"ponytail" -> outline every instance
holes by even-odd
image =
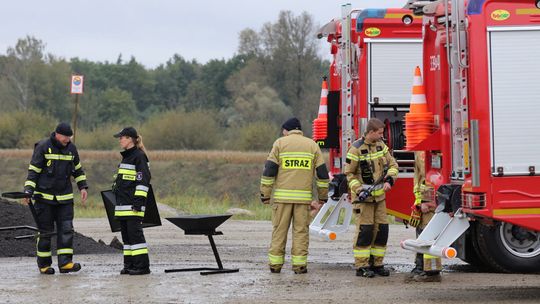
[[[139,136],[135,139],[135,146],[139,149],[146,153],[146,151],[145,147],[143,143],[143,139],[141,135],[137,135]]]

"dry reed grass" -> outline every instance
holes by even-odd
[[[204,150],[172,150],[168,151],[162,150],[153,150],[148,153],[151,161],[173,161],[177,160],[190,161],[224,161],[222,162],[237,164],[264,163],[268,155],[268,152],[252,152],[230,151]],[[80,157],[84,160],[92,159],[96,160],[111,159],[115,159],[120,160],[120,154],[116,151],[80,150]],[[0,158],[30,159],[32,155],[32,150],[28,149],[0,149]]]

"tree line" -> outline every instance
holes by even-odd
[[[115,62],[98,62],[77,58],[65,59],[46,52],[46,43],[31,35],[20,39],[0,57],[0,148],[28,148],[41,136],[45,136],[58,121],[70,121],[73,109],[73,97],[69,94],[70,76],[77,73],[85,76],[84,93],[80,100],[78,124],[82,131],[77,136],[77,144],[87,149],[109,149],[117,145],[109,136],[122,126],[133,125],[140,128],[150,149],[228,149],[253,150],[268,149],[272,141],[278,136],[280,124],[287,118],[294,115],[300,118],[309,134],[312,119],[316,116],[320,93],[321,78],[329,64],[320,56],[315,35],[316,27],[313,17],[306,13],[295,15],[289,11],[281,11],[276,21],[266,23],[258,30],[247,28],[240,32],[237,54],[229,59],[214,59],[203,64],[175,54],[165,63],[151,69],[144,66],[133,57],[126,60],[120,55]]]

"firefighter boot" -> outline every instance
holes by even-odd
[[[414,282],[441,282],[442,278],[439,271],[425,271],[421,273],[414,276],[413,279]]]
[[[293,266],[293,270],[295,274],[304,274],[308,272],[306,266]]]
[[[375,274],[369,267],[361,267],[356,270],[356,276],[363,277],[372,278],[376,275]]]
[[[381,276],[388,276],[390,275],[390,271],[383,266],[379,266],[375,267],[372,267],[371,270],[372,270],[374,274]]]
[[[146,268],[142,269],[130,269],[129,271],[129,275],[143,275],[150,274],[151,272],[149,268]]]
[[[280,273],[281,271],[281,267],[284,265],[276,264],[270,264],[270,272],[273,273]]]
[[[423,264],[424,266],[423,259],[423,255],[418,253],[416,255],[415,262],[415,266],[411,271],[411,272],[407,274],[405,278],[405,282],[409,282],[413,281],[414,276],[422,273],[423,271]]]
[[[130,273],[131,269],[127,268],[123,268],[120,272],[121,275],[125,275]]]
[[[39,268],[39,270],[41,274],[45,274],[50,275],[55,274],[55,272],[54,268],[50,267],[51,266],[47,266],[45,267]]]
[[[81,269],[81,265],[78,263],[77,263],[70,262],[65,265],[60,267],[60,273],[64,273],[77,272]]]

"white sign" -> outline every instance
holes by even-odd
[[[83,94],[83,88],[84,76],[80,75],[72,75],[71,82],[71,94]]]

